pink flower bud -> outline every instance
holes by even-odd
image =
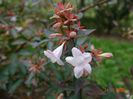
[[[57,23],[53,25],[53,28],[60,28],[61,26],[61,22],[57,22]]]
[[[62,35],[63,34],[55,33],[54,34],[50,34],[49,38],[61,37]]]
[[[70,35],[69,34],[70,38],[75,38],[77,34],[75,34],[77,33],[73,31],[69,33],[71,34]]]
[[[93,44],[91,46],[91,50],[94,50],[95,48]]]
[[[64,22],[65,25],[69,23],[71,21],[67,20]]]
[[[60,18],[59,16],[55,14],[56,15],[54,15],[51,17],[49,18],[52,19],[57,18],[55,19]]]
[[[78,20],[76,19],[71,19],[72,22],[73,20],[73,22]]]
[[[99,55],[101,57],[110,58],[114,55],[111,53],[103,53]]]

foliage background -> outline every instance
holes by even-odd
[[[50,42],[46,43],[49,31],[46,29],[50,27],[51,20],[48,19],[53,15],[53,6],[61,0],[1,0],[0,3],[0,89],[6,91],[11,94],[15,93],[14,96],[32,96],[33,94],[38,97],[36,93],[40,93],[44,91],[49,91],[51,86],[55,89],[57,89],[54,83],[50,83],[54,85],[48,85],[43,82],[44,78],[46,80],[48,75],[54,82],[54,75],[50,73],[58,67],[55,67],[46,60],[45,64],[46,63],[44,71],[39,75],[35,75],[29,72],[28,70],[30,66],[29,61],[31,59],[34,63],[38,63],[39,59],[45,58],[42,52],[47,48],[52,48],[52,43]],[[96,28],[96,32],[90,36],[91,41],[97,48],[101,48],[105,51],[114,53],[114,57],[110,60],[106,60],[97,67],[93,72],[90,79],[95,80],[100,85],[104,88],[108,87],[108,86],[112,85],[116,87],[123,87],[127,89],[132,90],[133,85],[131,72],[131,68],[133,65],[133,48],[132,41],[126,40],[125,39],[132,39],[133,29],[133,5],[131,0],[110,0],[109,2],[101,5],[97,5],[97,6],[85,11],[82,19],[82,24],[89,28]],[[75,10],[83,8],[83,7],[93,3],[98,2],[98,0],[69,0],[73,4],[74,4],[76,8]],[[60,76],[61,73],[58,69],[55,73],[58,80],[63,81],[70,73],[63,74],[66,76]],[[35,78],[37,82],[39,87],[45,86],[45,88],[40,88],[36,91],[34,90],[37,88],[32,86],[34,80]],[[51,97],[56,96],[55,92],[56,93],[60,92],[60,90],[55,90],[51,96]],[[130,83],[126,87],[125,80]],[[47,93],[43,93],[45,97],[46,95],[50,97]],[[68,0],[63,0],[63,2],[67,2]],[[99,35],[104,35],[103,37],[99,37]],[[124,39],[119,37],[125,37]],[[15,18],[15,20],[12,19]]]

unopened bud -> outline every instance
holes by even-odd
[[[55,33],[54,34],[50,34],[49,38],[61,37],[62,35],[63,34]]]
[[[110,58],[114,55],[111,53],[103,53],[99,55],[101,57]]]
[[[55,16],[54,14],[51,18],[50,16],[50,19],[54,19],[55,17],[55,19],[60,18],[59,16],[55,14]]]
[[[71,32],[70,33],[70,38],[75,38],[77,34],[75,34],[77,33],[73,31]]]
[[[54,23],[53,28],[57,28],[61,27],[61,23],[59,22],[55,24]]]

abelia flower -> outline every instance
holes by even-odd
[[[44,55],[49,58],[52,62],[53,63],[57,62],[59,65],[64,65],[64,64],[60,58],[62,54],[64,43],[58,47],[53,51],[49,50],[44,51]]]
[[[89,62],[91,62],[92,58],[91,54],[87,52],[82,53],[80,50],[75,47],[72,48],[72,52],[73,58],[72,56],[66,57],[65,61],[66,59],[66,63],[67,62],[73,66],[74,66],[74,74],[76,78],[79,78],[84,75],[86,76],[91,73],[91,69],[92,70],[90,65]]]

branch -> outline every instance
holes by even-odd
[[[109,1],[111,0],[100,0],[100,1],[93,4],[89,4],[89,5],[79,10],[78,12],[84,12],[90,9],[90,8],[94,8],[95,6],[103,4],[108,2]]]

